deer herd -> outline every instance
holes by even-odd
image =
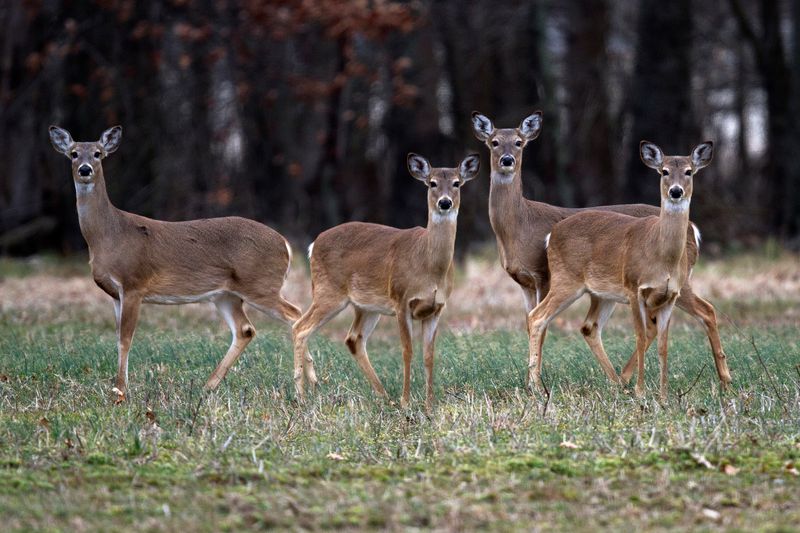
[[[97,142],[75,142],[67,131],[52,125],[49,137],[55,149],[71,160],[80,229],[88,245],[92,275],[96,284],[112,298],[116,317],[118,364],[115,391],[118,402],[126,398],[128,382],[128,356],[142,303],[177,304],[211,301],[231,330],[231,346],[205,384],[208,391],[216,388],[256,333],[243,304],[291,325],[294,345],[294,383],[297,399],[303,401],[306,387],[318,384],[308,345],[309,336],[348,306],[353,306],[354,318],[345,342],[376,394],[389,398],[369,359],[366,343],[382,315],[396,316],[403,356],[402,407],[409,405],[413,320],[421,323],[426,384],[426,410],[433,409],[434,349],[439,321],[454,284],[454,253],[461,186],[477,177],[481,163],[478,154],[467,155],[455,168],[434,168],[426,158],[411,152],[406,159],[410,175],[427,186],[428,224],[423,228],[400,229],[371,223],[348,222],[322,232],[309,247],[313,302],[304,313],[280,294],[293,257],[288,241],[276,231],[256,221],[234,216],[177,222],[159,221],[119,210],[109,202],[101,160],[118,149],[123,131],[118,125],[105,131]],[[706,330],[721,385],[726,388],[732,381],[720,340],[714,306],[692,292],[691,273],[698,256],[700,233],[688,217],[695,174],[713,160],[713,144],[707,141],[695,147],[689,156],[667,156],[653,143],[641,141],[640,160],[659,174],[660,206],[634,204],[572,209],[530,200],[523,197],[521,164],[524,147],[539,136],[543,124],[541,111],[526,117],[517,128],[496,129],[490,119],[477,112],[472,115],[473,134],[490,149],[489,217],[504,270],[521,288],[525,303],[530,347],[527,384],[532,391],[543,391],[541,372],[547,324],[580,297],[588,293],[591,304],[580,332],[608,378],[621,385],[637,371],[636,396],[644,394],[644,355],[655,338],[660,362],[660,399],[667,395],[667,342],[671,314],[676,305],[699,320]],[[617,303],[630,305],[636,341],[634,353],[618,375],[604,350],[601,334]]]

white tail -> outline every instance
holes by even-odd
[[[538,111],[523,119],[517,128],[496,129],[489,118],[475,111],[472,116],[474,135],[490,149],[491,177],[489,201],[489,218],[497,240],[501,263],[508,274],[522,288],[527,314],[549,293],[551,273],[547,261],[547,250],[551,243],[547,238],[556,223],[569,216],[587,210],[558,207],[524,198],[522,190],[522,159],[525,146],[539,136],[542,125],[542,114]],[[727,385],[731,380],[718,332],[716,316],[713,305],[693,294],[688,276],[686,284],[682,289],[676,305],[701,321],[705,328],[712,349],[719,378],[723,385]],[[601,334],[604,325],[614,311],[614,303],[601,305],[599,299],[591,295],[591,304],[582,331],[587,343],[610,379],[616,382],[619,378],[605,355]],[[660,207],[642,204],[631,204],[594,207],[589,209],[621,213],[637,217],[657,216],[660,212]],[[684,228],[689,249],[688,260],[690,270],[696,261],[699,236],[693,236],[692,229]],[[627,365],[635,362],[635,351]]]
[[[673,307],[688,278],[689,266],[686,234],[695,173],[710,163],[713,155],[713,144],[709,142],[698,145],[689,157],[665,156],[656,145],[643,141],[640,150],[643,162],[661,175],[661,207],[659,216],[639,218],[613,212],[589,211],[576,214],[555,224],[551,234],[548,251],[551,285],[549,293],[529,315],[530,346],[529,379],[536,386],[541,386],[542,343],[546,326],[557,315],[585,293],[593,295],[594,312],[601,316],[610,312],[616,302],[627,302],[631,305],[637,341],[635,355],[638,366],[636,393],[642,395],[644,383],[644,353],[657,334],[661,370],[660,391],[663,399],[667,395],[667,342],[669,323]],[[630,364],[623,372],[623,379],[629,378],[634,368]]]
[[[353,222],[334,227],[320,234],[309,249],[313,296],[313,303],[293,327],[295,358],[295,386],[299,398],[303,398],[303,355],[307,350],[307,341],[311,334],[349,305],[354,306],[355,318],[346,339],[346,344],[377,394],[386,398],[386,393],[369,360],[365,344],[381,315],[396,315],[402,344],[404,369],[402,404],[408,405],[410,390],[410,367],[412,356],[412,320],[422,321],[426,378],[426,407],[431,410],[433,403],[433,379],[434,345],[440,316],[453,286],[453,258],[457,216],[460,204],[460,186],[477,176],[480,160],[476,154],[466,157],[457,169],[434,168],[421,156],[408,154],[408,167],[412,176],[428,185],[428,225],[424,228],[399,229],[370,223]]]
[[[55,149],[71,160],[80,227],[88,246],[93,277],[98,286],[113,298],[116,316],[118,343],[118,369],[116,386],[120,399],[124,399],[128,383],[128,354],[142,303],[180,304],[204,301],[212,301],[232,331],[232,343],[226,354],[207,381],[206,388],[215,389],[253,337],[256,331],[242,308],[245,302],[259,310],[290,325],[300,316],[300,310],[282,297],[280,291],[290,264],[291,249],[286,239],[269,227],[251,220],[235,217],[205,219],[181,222],[164,222],[121,211],[112,205],[106,193],[102,160],[117,149],[121,141],[122,129],[118,126],[108,129],[97,142],[74,142],[68,131],[52,126],[50,130],[50,139]],[[310,356],[306,368],[310,382],[317,382]]]

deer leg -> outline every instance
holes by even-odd
[[[646,353],[657,335],[657,330],[654,317],[647,317],[645,324],[645,342],[644,353]],[[620,375],[621,384],[627,384],[631,377],[638,361],[636,347],[631,356],[625,365],[621,374]]]
[[[119,299],[115,299],[114,303],[116,319],[116,326],[118,341],[118,370],[116,380],[116,386],[120,400],[124,400],[127,391],[128,379],[128,356],[132,341],[133,336],[137,325],[141,302],[141,297],[135,293],[124,293],[119,289]]]
[[[542,301],[528,316],[528,326],[530,341],[529,361],[526,385],[530,390],[532,386],[542,391],[543,387],[541,380],[542,349],[546,328],[549,322],[581,296],[584,292],[583,287],[558,287],[555,284]]]
[[[349,301],[345,299],[341,300],[337,299],[316,298],[306,312],[292,326],[294,349],[294,372],[293,376],[297,397],[300,402],[304,399],[304,386],[303,381],[304,375],[303,364],[305,356],[308,352],[307,343],[309,336],[335,316],[348,305]]]
[[[248,299],[247,303],[264,313],[278,320],[291,326],[301,317],[302,313],[300,309],[289,301],[284,299],[280,294],[264,297]],[[310,384],[313,390],[318,382],[312,358],[310,352],[306,352],[303,368],[305,377]]]
[[[230,346],[223,358],[209,377],[205,386],[206,390],[215,390],[219,384],[247,346],[252,340],[256,333],[255,329],[244,312],[242,299],[234,295],[226,294],[216,298],[213,302],[217,310],[231,330],[232,338]]]
[[[611,300],[604,300],[592,295],[591,300],[590,307],[581,330],[585,340],[609,379],[616,384],[621,384],[620,380],[604,349],[602,341],[602,330],[605,325],[613,313],[616,303]]]
[[[422,321],[424,363],[426,374],[426,411],[430,413],[433,409],[434,399],[433,385],[434,379],[434,364],[435,342],[440,314],[436,314],[431,317]]]
[[[727,388],[732,381],[729,369],[728,370],[727,359],[722,347],[718,329],[716,313],[713,305],[692,292],[691,286],[685,285],[682,289],[677,301],[676,305],[700,321],[703,325],[706,331],[714,358],[719,379],[723,388]]]
[[[635,387],[635,393],[638,398],[644,395],[644,355],[648,347],[648,340],[647,327],[648,318],[643,301],[637,296],[630,298],[630,302],[636,338],[636,347],[632,359],[636,361],[638,369],[637,380]],[[626,365],[622,378],[625,382],[629,379],[633,369],[631,364],[630,370]]]
[[[352,354],[355,358],[357,363],[367,378],[376,394],[388,400],[387,393],[370,362],[366,348],[367,341],[377,324],[380,318],[380,314],[370,312],[366,312],[354,306],[355,314],[354,321],[346,338],[345,343]]]
[[[411,316],[409,310],[405,307],[397,311],[397,318],[403,355],[403,387],[401,399],[401,407],[405,408],[408,407],[410,398],[410,386],[411,364],[413,354],[413,350],[411,334],[412,328]]]
[[[668,377],[668,337],[671,314],[675,304],[675,299],[659,309],[656,313],[656,322],[658,341],[658,350],[660,362],[660,398],[663,403],[667,399]]]

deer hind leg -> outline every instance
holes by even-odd
[[[255,329],[244,312],[242,298],[229,294],[225,294],[216,298],[213,302],[216,308],[231,330],[232,338],[231,344],[226,354],[209,377],[205,387],[209,390],[215,390],[219,384],[247,346],[252,340],[255,335]]]
[[[590,307],[581,330],[587,344],[598,361],[606,375],[613,383],[618,384],[622,383],[609,359],[604,348],[602,340],[602,330],[605,325],[613,313],[616,303],[611,300],[604,300],[592,295],[591,300]]]
[[[118,362],[118,370],[116,380],[116,386],[118,390],[119,400],[124,400],[128,383],[128,356],[135,330],[137,325],[141,303],[141,297],[135,293],[125,293],[119,288],[119,299],[114,299],[114,304],[116,319]]]
[[[294,372],[293,377],[298,400],[302,401],[304,397],[304,360],[308,352],[307,344],[309,336],[340,312],[348,305],[349,301],[345,299],[315,295],[315,298],[308,310],[295,322],[292,327],[294,350]]]
[[[582,295],[585,290],[582,285],[569,283],[561,284],[553,283],[552,287],[540,304],[528,315],[528,327],[530,340],[529,353],[529,361],[526,385],[529,389],[534,387],[540,390],[544,388],[541,381],[542,347],[547,326],[550,322],[554,318]]]
[[[726,355],[723,350],[720,339],[715,309],[712,304],[693,293],[691,287],[687,285],[682,288],[681,293],[676,303],[677,306],[699,320],[703,325],[706,331],[714,358],[719,379],[723,388],[727,388],[732,381],[729,369],[728,368]]]
[[[384,398],[389,398],[382,384],[370,362],[366,348],[367,341],[377,324],[381,315],[377,313],[364,311],[358,307],[354,307],[355,313],[355,317],[345,341],[348,348],[356,360],[357,363],[369,381],[376,394]]]

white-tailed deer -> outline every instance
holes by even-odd
[[[686,235],[695,172],[709,164],[713,156],[713,144],[708,141],[695,147],[690,156],[667,156],[654,144],[642,140],[640,151],[641,160],[660,174],[661,211],[658,216],[637,217],[606,211],[584,211],[556,223],[546,239],[548,263],[551,276],[549,293],[529,315],[531,381],[541,387],[542,342],[546,325],[557,315],[586,292],[599,300],[600,309],[618,302],[630,304],[636,333],[635,357],[638,365],[636,394],[644,394],[644,354],[657,334],[660,365],[660,393],[662,400],[667,396],[667,342],[670,317],[676,301],[690,274]],[[629,364],[623,371],[623,379],[629,378],[634,366]]]
[[[181,304],[204,301],[212,301],[232,332],[232,342],[226,354],[205,384],[208,389],[215,389],[256,333],[243,308],[245,302],[259,310],[290,325],[300,317],[300,310],[282,297],[280,292],[290,264],[291,250],[287,241],[273,229],[254,221],[237,217],[214,218],[179,222],[159,221],[119,210],[108,199],[101,160],[118,149],[123,130],[119,125],[106,130],[98,142],[75,142],[66,130],[51,125],[49,132],[54,148],[71,160],[80,228],[88,246],[93,277],[97,285],[113,299],[118,337],[118,368],[116,390],[120,400],[125,398],[128,381],[128,355],[142,303]],[[317,383],[309,354],[306,369],[309,382]]]
[[[490,149],[491,177],[489,201],[489,217],[498,245],[501,263],[508,274],[522,288],[527,315],[549,292],[551,274],[548,267],[544,239],[556,223],[569,216],[589,209],[616,212],[638,217],[659,215],[660,207],[643,204],[616,205],[577,209],[559,207],[523,198],[521,168],[523,151],[527,143],[537,138],[542,128],[542,114],[538,111],[522,120],[518,128],[496,129],[489,118],[477,112],[472,113],[474,135]],[[693,293],[687,276],[687,282],[681,290],[676,305],[700,321],[705,328],[712,350],[719,379],[724,388],[732,381],[720,340],[715,310],[711,304]],[[613,312],[615,303],[592,297],[589,311],[581,330],[587,343],[608,377],[615,382],[619,379],[603,348],[601,334],[603,327]],[[696,262],[700,234],[692,224],[685,229],[689,270]],[[635,361],[635,352],[627,363],[626,368]],[[530,385],[530,368],[527,379]]]
[[[357,222],[345,223],[321,233],[309,248],[313,297],[312,305],[293,326],[296,365],[302,364],[309,336],[346,307],[353,305],[355,317],[346,339],[346,344],[377,394],[386,398],[387,394],[369,360],[365,345],[381,315],[396,315],[402,344],[404,371],[401,405],[408,406],[410,391],[410,367],[413,353],[411,332],[413,319],[422,322],[424,360],[426,375],[426,409],[431,410],[433,403],[433,381],[434,347],[439,319],[453,286],[453,259],[461,185],[477,177],[480,161],[476,154],[466,157],[457,168],[432,168],[425,158],[412,153],[407,156],[408,168],[412,176],[427,185],[428,221],[426,228],[399,229],[376,224]],[[299,398],[303,397],[303,367],[295,366],[295,386]]]

